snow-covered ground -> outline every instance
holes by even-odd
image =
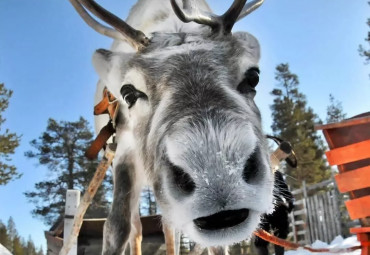
[[[324,248],[332,248],[336,249],[341,248],[347,248],[360,245],[360,242],[357,241],[357,237],[356,236],[352,236],[348,238],[345,239],[341,236],[337,236],[330,244],[320,241],[316,241],[310,246],[317,249]],[[292,251],[287,251],[286,250],[285,255],[308,255],[313,254],[320,255],[324,255],[335,254],[333,253],[312,253],[308,251],[303,249],[298,249],[300,250]],[[359,249],[352,252],[344,253],[340,253],[342,255],[359,255],[361,254],[361,250]]]
[[[4,246],[0,244],[0,255],[12,255]]]

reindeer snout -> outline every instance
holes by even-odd
[[[223,229],[236,226],[237,225],[243,222],[247,219],[249,214],[249,210],[245,208],[243,209],[222,211],[212,215],[204,217],[198,218],[193,221],[196,226],[203,230],[216,230]]]

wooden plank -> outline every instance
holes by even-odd
[[[346,229],[347,228],[358,228],[362,225],[361,224],[359,220],[355,220],[347,222],[345,224]]]
[[[110,167],[115,154],[116,144],[110,144],[106,148],[104,156],[99,163],[92,179],[90,182],[88,187],[83,197],[81,202],[77,208],[74,218],[72,228],[68,230],[69,238],[64,238],[64,243],[59,255],[65,255],[70,254],[69,252],[71,248],[77,241],[80,229],[83,222],[83,218],[86,212],[103,180],[106,172],[109,167]]]
[[[309,224],[310,242],[311,243],[315,240],[314,237],[314,232],[313,215],[314,213],[312,209],[312,197],[308,197],[307,199],[307,203],[308,207],[307,208],[308,212]]]
[[[302,205],[303,204],[303,200],[297,200],[299,201],[295,201],[294,204],[296,206]]]
[[[351,219],[355,219],[364,218],[370,216],[370,195],[367,196],[351,200],[345,202],[346,204],[347,209],[351,218]]]
[[[337,184],[334,180],[334,187],[332,195],[333,208],[335,217],[335,227],[337,235],[341,235],[342,234],[341,217],[339,206],[338,203],[343,200],[339,200],[338,198],[338,194],[337,190],[338,190]],[[332,170],[331,175],[332,175],[332,179],[334,179],[334,174]]]
[[[292,230],[294,238],[294,242],[297,242],[297,236],[296,232],[295,221],[294,215],[293,213],[289,214],[291,215],[291,218]]]
[[[304,181],[302,182],[303,196],[304,196],[303,200],[303,204],[304,216],[302,217],[305,222],[304,227],[303,225],[305,232],[305,239],[306,243],[310,243],[309,229],[308,226],[309,220],[307,216],[307,197],[308,199],[307,190],[306,181]]]
[[[334,198],[335,190],[332,190],[328,192],[329,210],[331,217],[331,228],[332,236],[330,240],[333,240],[336,236],[341,234],[341,233],[337,231],[337,224],[336,213],[334,204],[336,201]]]
[[[360,160],[368,158],[370,158],[370,140],[366,140],[366,141],[356,143],[346,146],[337,148],[326,152],[326,154],[328,161],[330,165],[340,165]]]
[[[51,232],[45,231],[45,235],[47,242],[47,254],[50,255],[58,255],[63,245],[63,239],[62,239],[58,237],[53,236]]]
[[[298,199],[300,200],[297,200],[294,202],[295,208],[301,208],[298,206],[303,205],[303,199]]]
[[[357,228],[352,228],[350,229],[350,233],[354,234],[363,233],[370,233],[370,227],[361,227]]]
[[[296,227],[298,225],[303,225],[306,223],[302,220],[299,220],[295,221],[295,223]]]
[[[330,231],[330,218],[331,216],[328,210],[329,209],[327,197],[327,192],[326,192],[322,194],[323,202],[323,216],[324,214],[323,226],[326,230],[325,237],[325,242],[329,242],[333,239],[330,239],[331,234]]]
[[[328,179],[330,180],[326,180],[316,184],[313,184],[307,187],[308,192],[309,191],[324,187],[326,187],[334,182],[332,181],[334,180]]]
[[[295,195],[302,193],[303,190],[301,189],[296,189],[292,191],[292,194]]]
[[[306,244],[304,240],[300,240],[299,242],[298,240],[298,244],[302,245],[306,245]]]
[[[299,235],[305,235],[306,233],[306,231],[305,230],[301,230],[296,233]]]
[[[320,130],[337,128],[346,127],[355,125],[359,125],[363,124],[370,123],[370,117],[360,117],[358,118],[354,118],[342,121],[338,123],[331,123],[323,125],[317,125],[315,126],[315,130]]]
[[[305,215],[305,210],[303,209],[299,210],[298,210],[294,212],[295,217],[296,216],[301,215]]]
[[[325,236],[324,235],[324,230],[322,226],[323,214],[323,210],[321,202],[321,197],[318,193],[317,197],[317,201],[318,208],[317,212],[319,213],[318,216],[318,225],[317,225],[319,232],[319,239],[317,240],[324,240]]]
[[[328,242],[332,241],[334,238],[335,237],[335,233],[333,229],[334,215],[332,208],[331,201],[331,196],[330,191],[327,191],[325,194],[325,204],[326,208],[325,211],[324,211],[327,217],[326,228],[327,226],[328,232]]]
[[[316,240],[318,239],[318,232],[317,225],[318,219],[317,221],[318,215],[317,206],[315,202],[315,196],[317,195],[315,195],[311,197],[312,213],[313,222],[312,220],[313,235],[313,239]]]
[[[320,224],[323,231],[323,239],[319,239],[329,243],[332,240],[328,240],[328,229],[326,227],[327,216],[325,212],[325,198],[324,194],[320,194],[320,203],[322,219],[321,224]]]
[[[339,191],[342,193],[351,191],[364,188],[370,187],[370,166],[365,167],[350,171],[339,174],[338,173],[335,177]]]
[[[74,217],[77,211],[77,209],[80,203],[80,191],[76,190],[67,190],[66,198],[65,213],[64,225],[63,238],[64,241],[68,240],[70,237],[73,226]],[[76,239],[71,246],[70,251],[66,254],[71,255],[77,255],[77,239]]]

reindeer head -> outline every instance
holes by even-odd
[[[193,240],[207,246],[228,244],[246,239],[258,225],[261,214],[271,210],[272,202],[273,175],[269,166],[269,154],[262,131],[260,113],[254,102],[255,90],[259,77],[258,61],[260,56],[260,50],[258,42],[253,36],[245,32],[231,34],[232,27],[238,18],[244,16],[256,8],[256,4],[244,6],[246,0],[236,1],[224,15],[220,16],[203,12],[192,7],[190,3],[184,1],[185,12],[172,0],[172,6],[177,16],[184,22],[194,21],[208,26],[198,33],[154,33],[149,40],[143,33],[135,30],[122,21],[101,10],[95,2],[87,0],[78,0],[87,8],[101,18],[111,23],[117,31],[108,30],[113,37],[126,40],[139,51],[135,53],[124,53],[99,50],[95,53],[93,61],[101,79],[109,89],[121,102],[121,114],[119,118],[117,130],[118,143],[128,143],[119,139],[120,133],[132,132],[136,162],[143,165],[151,177],[157,200],[161,208],[163,219],[189,235]],[[78,8],[82,8],[79,2],[73,2]]]

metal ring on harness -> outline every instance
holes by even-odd
[[[282,139],[275,136],[267,135],[266,136],[266,137],[272,140],[278,145],[279,145],[280,149],[284,151],[285,150],[289,150],[290,153],[286,153],[291,155],[285,159],[285,160],[290,167],[295,168],[297,167],[298,163],[298,161],[295,153],[290,143]]]

